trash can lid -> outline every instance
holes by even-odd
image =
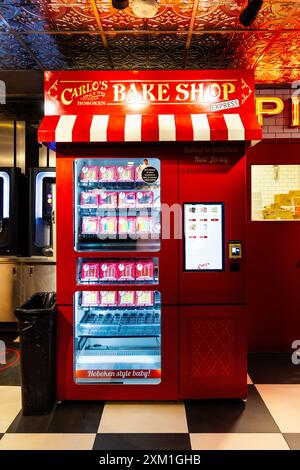
[[[39,315],[46,315],[50,313],[54,314],[56,306],[56,292],[40,292],[34,294],[21,306],[15,310],[15,314],[17,318],[22,317],[25,315],[32,315],[30,316]]]

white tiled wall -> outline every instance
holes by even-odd
[[[300,165],[278,165],[278,178],[276,178],[276,167],[272,165],[253,165],[251,170],[252,174],[252,220],[262,220],[262,209],[274,202],[274,194],[287,193],[291,190],[300,190]]]

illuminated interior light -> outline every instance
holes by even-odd
[[[53,102],[48,100],[45,102],[44,109],[44,114],[47,115],[56,115],[57,113],[57,103],[53,101]]]
[[[0,176],[3,180],[3,218],[8,219],[9,217],[10,194],[10,179],[8,173],[2,171],[1,173],[0,171]]]
[[[36,178],[36,191],[35,210],[36,218],[42,218],[42,214],[43,194],[43,179],[48,177],[52,177],[53,179],[54,173],[52,172],[46,172],[40,171],[42,172],[39,172]]]
[[[133,12],[137,17],[142,18],[154,18],[157,13],[159,7],[158,2],[157,0],[131,0],[130,5]]]
[[[131,103],[127,105],[128,109],[132,110],[133,111],[140,111],[144,109],[147,105],[148,104],[143,104],[142,102],[140,103]]]
[[[129,109],[134,111],[138,111],[143,109],[148,105],[148,101],[143,100],[141,96],[138,94],[131,94],[129,98],[127,99],[126,104]]]

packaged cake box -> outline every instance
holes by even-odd
[[[100,268],[100,279],[103,281],[116,281],[117,279],[117,268],[116,263],[112,262],[108,262],[104,263],[101,263]]]
[[[94,182],[98,182],[99,174],[99,170],[98,166],[83,166],[81,170],[80,179],[81,182],[87,182],[85,183]]]
[[[86,217],[82,217],[82,234],[98,234],[99,232],[99,217],[85,216]]]
[[[99,279],[100,274],[99,263],[89,262],[84,262],[83,264],[82,262],[81,273],[81,280],[89,282],[90,281],[98,281]]]
[[[154,302],[154,295],[153,291],[137,291],[136,294],[136,306],[153,306]]]
[[[121,191],[119,194],[119,208],[135,208],[136,204],[136,195],[134,191]]]
[[[138,216],[136,222],[136,232],[139,234],[148,234],[152,232],[152,230],[153,222],[152,217],[144,216]]]
[[[117,304],[117,292],[115,291],[100,291],[99,294],[100,294],[99,305],[102,306],[116,306]]]
[[[108,234],[106,235],[116,234],[117,232],[117,218],[115,217],[101,217],[100,220],[100,231],[99,229],[100,234]]]
[[[117,266],[118,280],[121,281],[134,281],[135,279],[135,264],[134,262],[124,261],[125,262],[118,263]]]
[[[118,181],[125,182],[131,182],[135,181],[135,174],[134,167],[132,166],[118,166],[117,169],[117,177]]]
[[[99,304],[99,300],[98,291],[84,291],[82,292],[81,305],[87,307],[98,306]]]
[[[152,207],[153,205],[154,199],[154,195],[152,191],[138,191],[136,195],[136,207],[139,208],[148,207]]]
[[[114,166],[101,166],[99,170],[99,181],[102,182],[113,182],[117,181],[117,176],[116,167]]]
[[[120,217],[118,220],[118,233],[121,234],[130,234],[134,235],[136,232],[136,217]]]
[[[97,208],[98,206],[98,195],[96,191],[85,191],[87,192],[82,192],[80,198],[80,204],[81,208]]]
[[[111,209],[115,209],[118,205],[118,201],[117,192],[109,191],[100,191],[98,197],[98,203],[101,208]]]
[[[142,281],[153,280],[154,276],[154,267],[153,262],[154,261],[151,260],[147,261],[140,261],[136,263],[136,280],[138,281]]]
[[[135,291],[119,291],[119,293],[118,302],[119,306],[134,306],[135,304]]]

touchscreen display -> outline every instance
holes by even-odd
[[[224,203],[184,203],[184,271],[210,271],[224,270],[224,236],[223,232],[224,222]]]
[[[3,183],[3,179],[4,178],[0,177],[0,219],[3,219],[3,214],[4,210],[3,212],[4,197],[3,190],[4,190],[3,185],[4,187]]]

